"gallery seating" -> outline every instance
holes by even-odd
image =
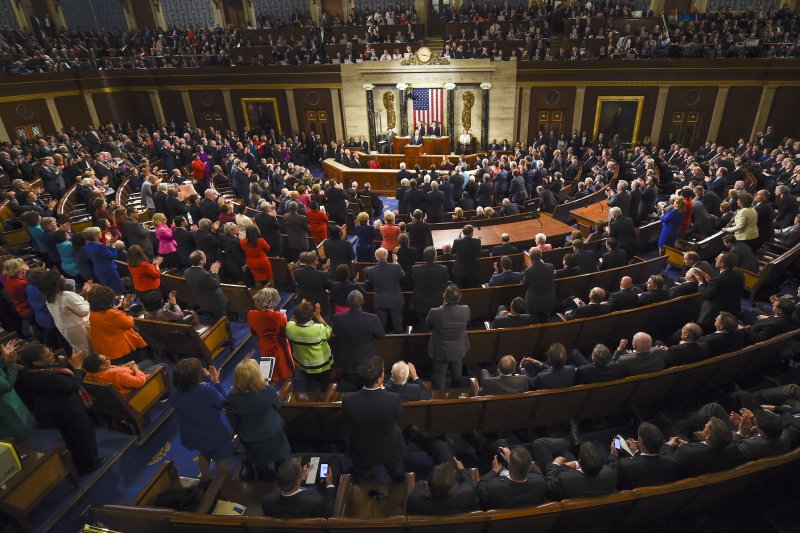
[[[229,321],[226,316],[221,318],[211,325],[196,324],[196,316],[192,315],[193,320],[182,322],[171,322],[154,320],[138,317],[134,319],[136,327],[149,346],[158,353],[164,355],[168,354],[175,359],[191,357],[197,357],[207,365],[212,363],[228,346],[232,346],[233,342]]]

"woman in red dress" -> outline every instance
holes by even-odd
[[[328,234],[327,224],[329,220],[327,215],[316,202],[311,202],[310,207],[306,214],[310,229],[310,234],[317,246],[327,238]]]
[[[277,290],[268,287],[260,290],[254,297],[254,302],[256,309],[248,311],[247,318],[247,323],[252,334],[257,336],[260,355],[264,357],[275,357],[276,361],[271,382],[278,390],[284,380],[293,376],[294,372],[294,362],[291,352],[291,348],[285,333],[287,318],[283,313],[274,310],[280,302],[280,297]]]
[[[256,226],[247,227],[246,234],[246,238],[240,240],[240,245],[244,252],[246,257],[246,263],[255,281],[256,287],[260,288],[272,281],[273,275],[271,264],[267,256],[270,248],[266,241],[260,237],[259,231]]]

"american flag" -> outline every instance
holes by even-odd
[[[433,120],[442,125],[443,119],[443,94],[444,90],[440,88],[423,89],[413,88],[412,90],[413,98],[413,116],[415,128],[418,122],[423,122],[429,125]]]

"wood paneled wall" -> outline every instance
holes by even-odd
[[[781,138],[787,136],[797,139],[800,138],[800,87],[795,86],[791,87],[778,87],[776,92],[768,119],[768,124],[773,126],[777,135]]]
[[[748,138],[754,123],[762,92],[762,87],[758,86],[750,87],[731,87],[728,94],[718,134],[714,141],[728,145],[735,145],[740,137]]]

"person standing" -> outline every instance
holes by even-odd
[[[454,283],[445,288],[443,304],[439,307],[431,309],[426,318],[426,324],[432,334],[428,346],[428,355],[433,361],[433,369],[432,382],[434,387],[438,389],[445,389],[445,380],[449,368],[453,386],[459,386],[462,373],[463,359],[470,347],[470,343],[466,331],[471,315],[469,306],[460,305],[461,291]]]
[[[273,372],[272,381],[278,389],[284,380],[292,377],[295,367],[290,346],[286,334],[287,319],[285,314],[274,309],[280,304],[280,294],[273,288],[267,287],[260,290],[254,297],[255,309],[247,312],[247,323],[251,333],[258,337],[258,346],[261,357],[275,357],[275,366]]]
[[[525,305],[527,313],[538,323],[547,321],[551,314],[555,301],[554,268],[552,264],[542,262],[542,250],[538,248],[533,248],[528,252],[532,265],[523,271],[522,281],[525,291]]]
[[[0,439],[10,439],[17,443],[25,442],[29,438],[36,423],[35,418],[23,403],[14,388],[18,377],[17,352],[21,341],[14,339],[0,346],[0,354],[2,358],[0,362]]]
[[[271,284],[273,276],[272,267],[268,255],[270,248],[268,244],[260,235],[258,228],[255,226],[251,226],[246,229],[246,238],[240,240],[240,246],[245,254],[247,266],[254,280],[256,287],[259,288],[267,284]]]
[[[473,226],[467,223],[462,230],[462,237],[454,241],[452,248],[452,252],[456,257],[453,269],[453,274],[454,280],[460,288],[465,288],[478,287],[480,282],[480,264],[479,260],[481,248],[481,242],[479,238],[473,238]]]
[[[402,293],[401,282],[405,276],[402,268],[398,263],[388,263],[388,251],[384,248],[378,248],[375,252],[376,265],[365,270],[364,272],[367,282],[367,290],[375,292],[373,306],[384,330],[398,333],[402,333],[404,297]],[[391,328],[386,328],[389,321],[391,322]]]
[[[358,368],[361,363],[376,355],[375,340],[382,339],[385,335],[384,329],[376,315],[362,311],[364,296],[360,290],[352,290],[347,297],[348,311],[334,315],[331,322],[333,333],[337,364],[342,370],[342,374],[338,387],[339,391],[356,391],[361,385],[358,376]]]
[[[218,261],[212,264],[209,270],[205,270],[206,255],[203,251],[198,250],[189,255],[191,266],[183,272],[188,287],[194,295],[200,312],[210,317],[212,324],[227,315],[227,297],[220,287],[220,281],[218,273],[222,264]]]
[[[314,304],[304,300],[295,308],[291,321],[286,325],[286,335],[292,346],[292,352],[296,367],[293,384],[294,391],[321,391],[325,390],[330,380],[330,370],[333,364],[333,358],[328,341],[331,337],[332,330],[322,317],[319,303]]]

